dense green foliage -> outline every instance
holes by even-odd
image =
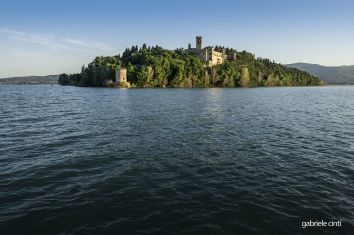
[[[268,86],[299,86],[320,85],[322,81],[306,72],[278,64],[266,59],[256,59],[254,55],[245,51],[237,53],[236,60],[226,62],[222,64],[206,68],[201,60],[197,57],[185,54],[178,50],[174,51],[166,50],[158,46],[152,47],[148,47],[144,44],[140,49],[136,46],[126,49],[122,55],[107,57],[100,56],[95,58],[87,67],[83,66],[80,74],[74,74],[70,75],[62,74],[59,78],[59,83],[63,85],[92,86],[114,86],[115,78],[114,74],[116,69],[122,67],[127,68],[128,82],[134,87],[245,87]],[[217,47],[217,50],[224,48],[227,54],[235,52],[235,50],[227,48]]]

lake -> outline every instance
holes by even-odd
[[[231,234],[351,234],[354,230],[354,86],[278,88],[227,89],[121,89],[50,86],[5,85],[0,87],[0,234]],[[341,226],[302,227],[303,222],[311,221],[341,222]]]

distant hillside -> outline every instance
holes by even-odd
[[[330,85],[330,84],[334,84],[341,85],[339,84],[348,85],[354,85],[354,65],[350,66],[325,66],[314,64],[300,63],[296,63],[294,64],[288,64],[287,66],[299,69],[307,72],[318,77],[325,82]]]
[[[34,84],[32,85],[39,84],[57,84],[59,75],[49,75],[45,76],[32,76],[20,77],[16,77],[6,78],[0,79],[0,84]]]

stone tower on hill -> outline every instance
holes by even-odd
[[[224,63],[225,61],[230,60],[236,60],[236,54],[235,52],[228,54],[226,54],[226,50],[223,48],[217,48],[210,46],[203,48],[203,40],[201,36],[197,36],[196,39],[196,47],[192,48],[190,44],[188,45],[188,49],[180,49],[182,52],[188,54],[193,55],[198,57],[202,60],[206,67],[209,67]]]

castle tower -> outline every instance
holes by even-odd
[[[115,71],[116,83],[118,85],[122,82],[127,82],[127,69],[123,68],[121,68]]]
[[[197,50],[201,50],[202,48],[202,37],[201,36],[197,36],[196,39],[196,48]]]

